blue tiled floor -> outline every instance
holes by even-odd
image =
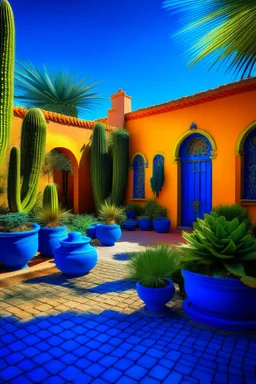
[[[39,383],[54,384],[71,382],[81,384],[91,383],[98,384],[110,383],[125,384],[141,383],[143,384],[174,383],[256,384],[256,338],[247,335],[235,334],[231,335],[220,332],[216,332],[191,325],[186,318],[177,315],[160,318],[147,317],[138,311],[131,315],[126,315],[112,311],[104,311],[100,315],[65,313],[55,316],[40,318],[27,322],[18,322],[12,318],[8,317],[0,319],[0,383],[15,384]]]

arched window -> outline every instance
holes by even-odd
[[[132,164],[133,170],[133,198],[139,198],[144,199],[145,197],[145,164],[144,159],[142,155],[139,154],[134,157]]]
[[[150,181],[151,183],[151,187],[154,194],[158,197],[161,190],[163,186],[164,182],[164,156],[158,154],[154,156],[153,163],[153,172],[152,177]]]
[[[256,200],[256,128],[250,132],[245,141],[244,146],[244,198],[247,199],[251,199]]]

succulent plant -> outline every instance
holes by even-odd
[[[193,271],[207,273],[220,277],[238,277],[246,285],[256,288],[256,241],[248,231],[245,223],[239,223],[238,217],[228,222],[224,216],[219,216],[216,212],[212,211],[209,215],[205,214],[204,220],[198,218],[196,223],[194,223],[194,231],[191,233],[182,232],[182,236],[186,240],[186,244],[182,244],[178,245],[177,250],[180,254],[181,262],[183,267]]]
[[[107,224],[114,224],[118,223],[119,224],[121,223],[126,219],[125,208],[121,206],[116,206],[108,201],[107,200],[100,206],[99,213],[99,219],[103,222]]]

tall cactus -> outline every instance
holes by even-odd
[[[51,183],[52,184],[49,184],[45,187],[43,195],[43,208],[49,210],[53,215],[58,213],[59,209],[58,196],[57,188],[55,184]]]
[[[12,9],[7,0],[0,0],[0,166],[3,160],[9,141],[10,131],[12,122],[13,112],[14,82],[14,62],[15,40],[15,34],[14,19]]]
[[[109,181],[109,162],[108,147],[106,137],[105,128],[104,124],[100,123],[96,123],[93,131],[92,138],[90,159],[91,175],[92,186],[94,199],[95,207],[98,212],[100,206],[103,202],[109,195],[110,184]]]
[[[28,213],[33,207],[36,201],[41,168],[45,153],[46,137],[46,133],[47,127],[44,115],[40,109],[32,108],[26,114],[22,124],[21,145],[21,156],[19,148],[13,147],[11,151],[10,158],[8,178],[8,199],[9,207],[12,212],[21,212]],[[22,187],[20,183],[20,175],[22,178]]]
[[[112,204],[119,206],[123,203],[127,182],[129,161],[129,133],[125,130],[120,128],[112,132],[112,148],[113,164],[112,185],[111,200]]]

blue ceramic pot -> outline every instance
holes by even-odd
[[[152,221],[150,219],[146,218],[142,218],[138,220],[138,225],[140,229],[146,231],[146,230],[150,230],[152,227]]]
[[[38,232],[41,227],[37,224],[33,224],[33,229],[29,231],[20,232],[16,232],[8,233],[0,232],[0,261],[7,269],[12,270],[18,270],[23,269],[28,267],[27,263],[34,257],[38,250]]]
[[[41,256],[53,257],[54,255],[54,250],[60,246],[60,241],[66,239],[68,235],[66,231],[66,226],[60,226],[58,227],[53,228],[41,227],[41,228],[39,232],[39,252],[43,255]]]
[[[71,276],[80,276],[88,273],[92,269],[94,268],[97,263],[98,257],[97,250],[90,245],[91,238],[82,236],[80,232],[70,232],[67,239],[60,241],[60,247],[54,250],[54,258],[56,266],[60,270],[65,274]]]
[[[251,304],[256,302],[256,290],[245,285],[238,279],[234,278],[219,278],[197,274],[183,269],[182,274],[184,278],[184,286],[187,298],[183,303],[183,308],[186,314],[194,320],[205,325],[221,329],[236,331],[256,330],[256,306]]]
[[[134,211],[127,211],[127,218],[130,219],[135,220],[137,216],[136,212]]]
[[[113,224],[109,225],[105,224],[98,224],[96,228],[96,233],[97,239],[103,244],[101,245],[110,246],[114,246],[115,242],[120,239],[122,232],[120,226],[121,225]]]
[[[174,294],[175,290],[172,280],[168,279],[166,279],[167,284],[165,287],[161,288],[151,288],[142,286],[139,281],[136,283],[136,287],[139,298],[144,302],[147,310],[151,312],[157,312],[155,313],[163,312],[166,308],[166,303],[170,301],[172,298]]]
[[[165,233],[169,232],[170,227],[171,223],[170,219],[166,218],[157,218],[153,220],[153,227],[156,232],[161,233]]]
[[[130,220],[125,221],[123,226],[125,230],[132,231],[136,229],[137,225],[137,221],[135,220],[130,219]]]

